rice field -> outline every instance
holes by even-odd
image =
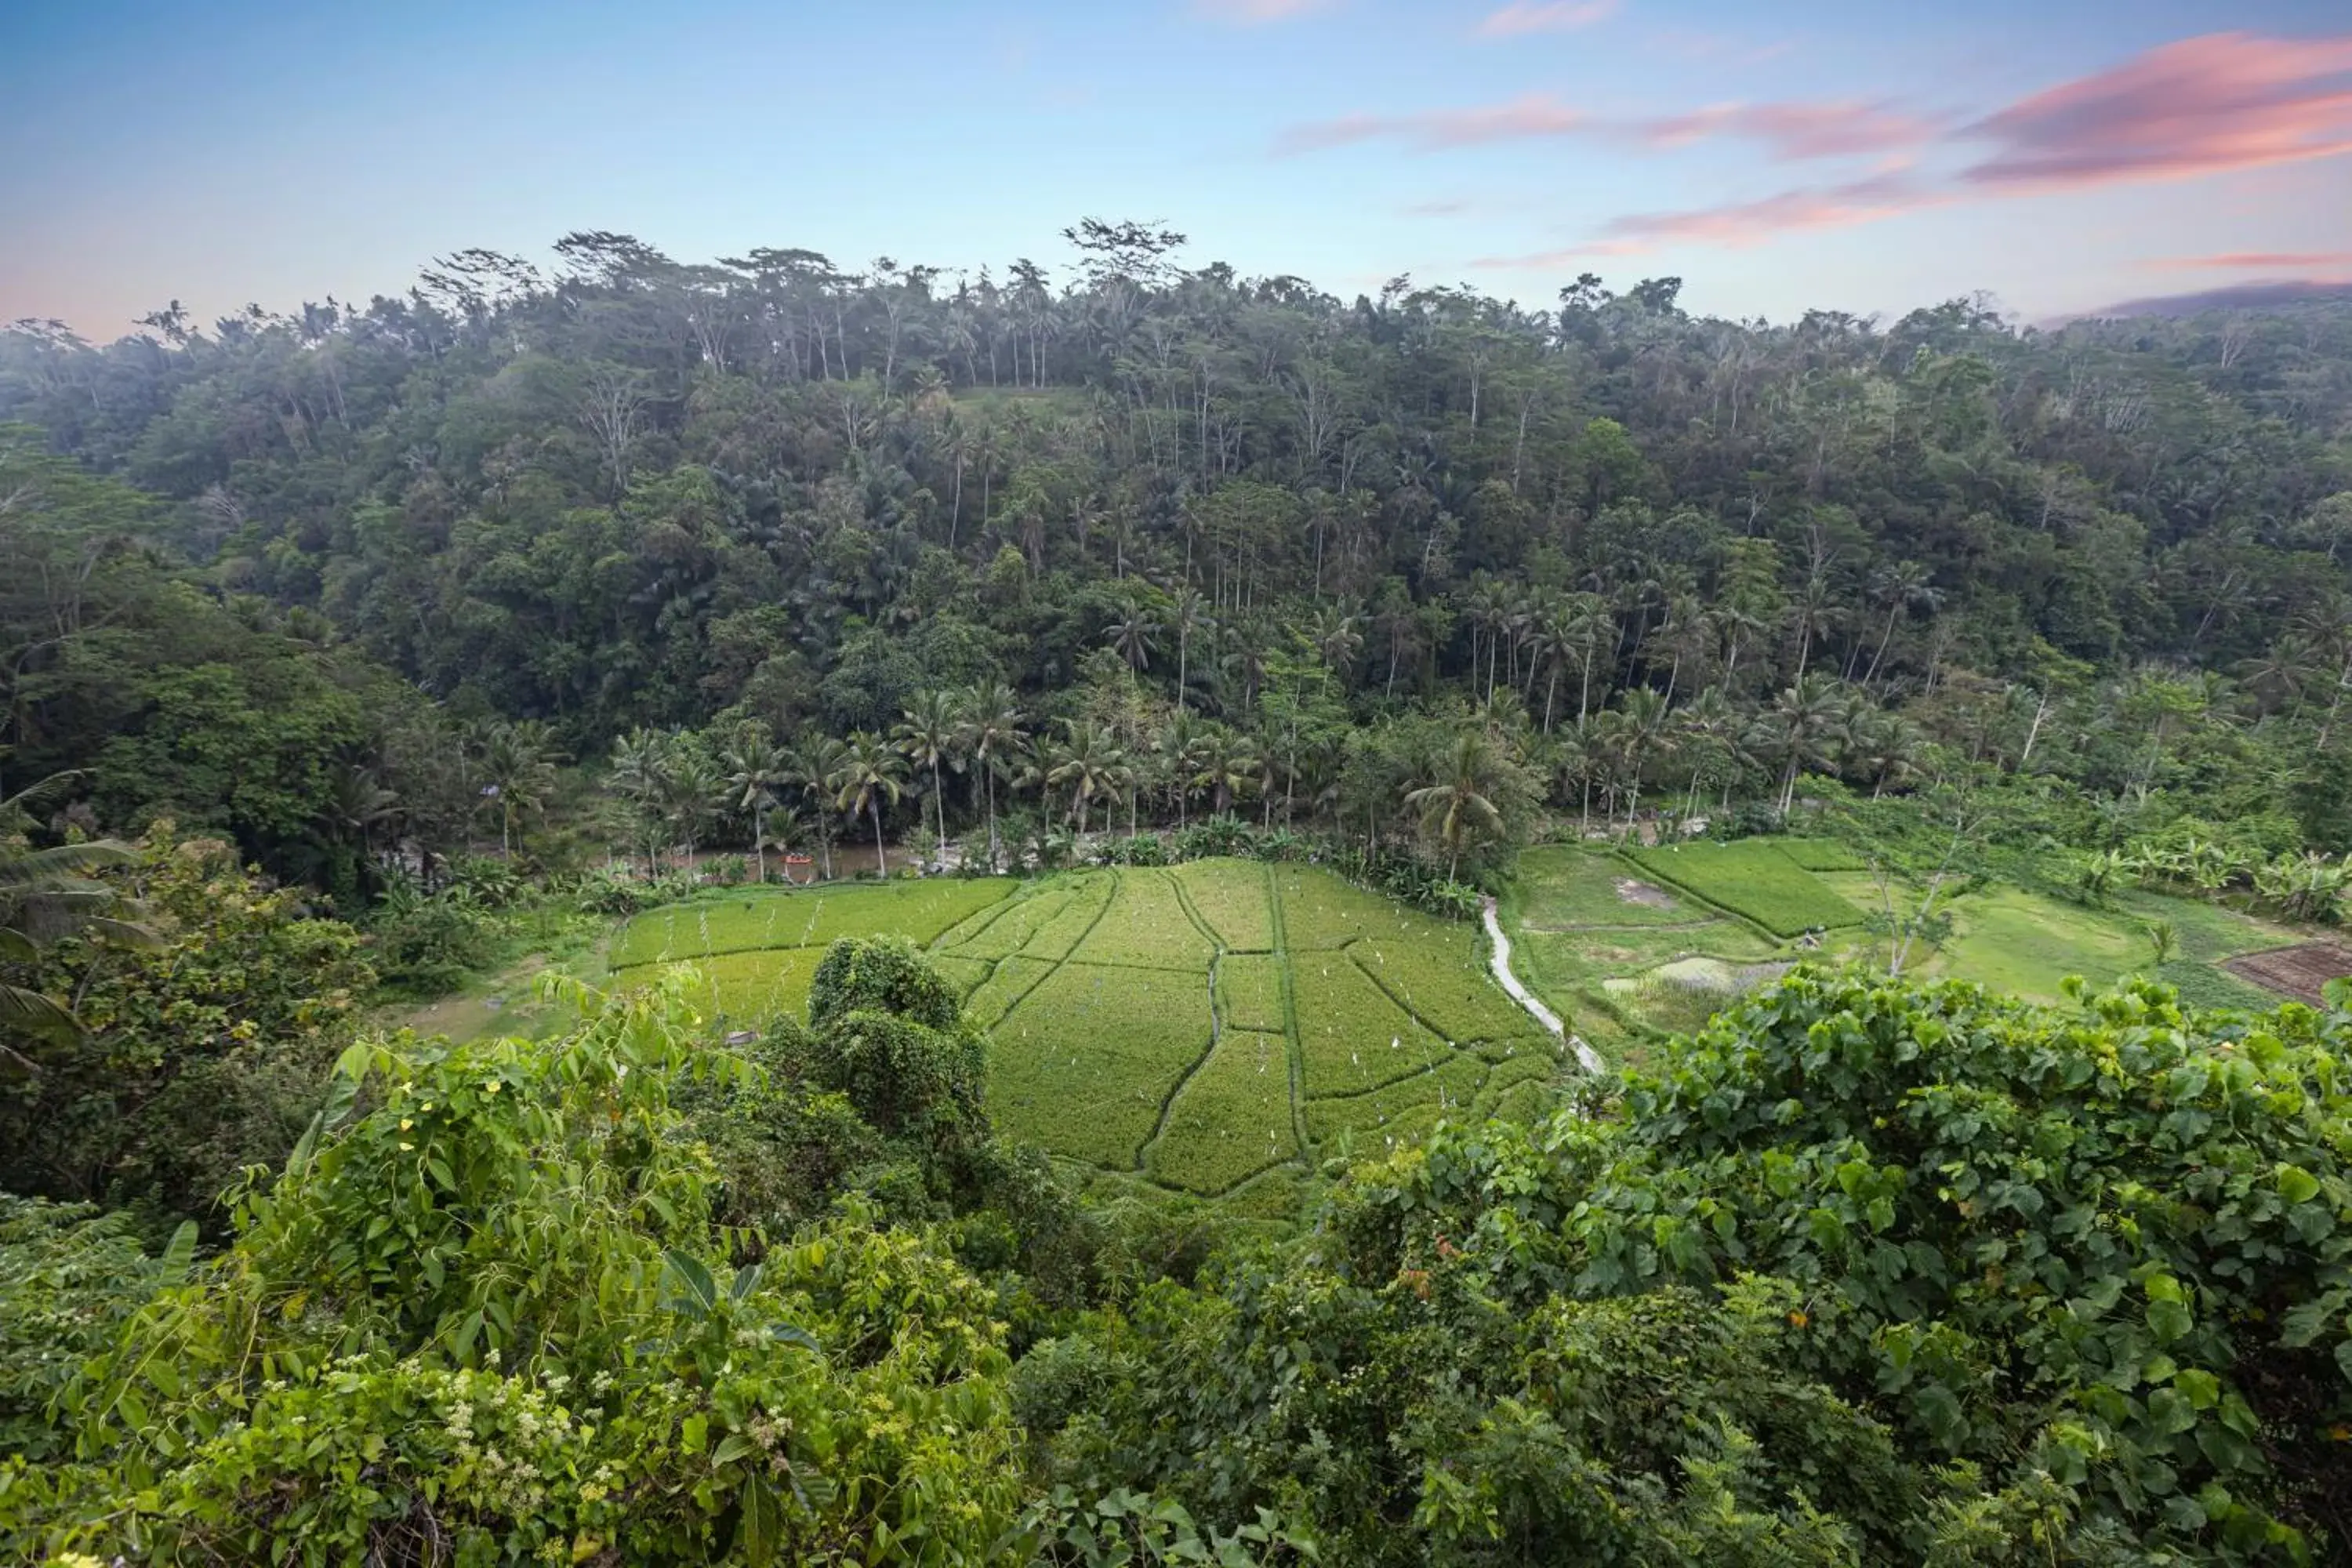
[[[991,1038],[988,1108],[999,1131],[1118,1182],[1258,1209],[1274,1204],[1344,1141],[1365,1153],[1450,1115],[1539,1113],[1561,1068],[1559,1046],[1493,983],[1476,928],[1435,919],[1313,868],[1216,858],[1174,867],[1080,870],[1033,881],[948,879],[713,897],[640,915],[614,939],[613,965],[623,982],[669,963],[695,963],[712,1013],[736,1027],[801,1010],[824,945],[839,936],[896,930],[922,943]]]
[[[1879,909],[1887,893],[1849,847],[1826,839],[1782,838],[1648,847],[1622,852],[1580,847],[1549,847],[1526,852],[1502,910],[1519,977],[1604,1057],[1635,1060],[1664,1036],[1695,1030],[1739,995],[1803,959],[1885,965],[1885,938],[1864,928],[1864,910]],[[2043,1002],[2058,1001],[2070,974],[2100,988],[2152,967],[2146,926],[2159,920],[2177,928],[2179,952],[2155,974],[2196,1005],[2262,1008],[2273,1001],[2221,966],[2234,957],[2294,941],[2294,933],[2219,907],[2126,889],[2105,907],[2084,907],[2004,883],[1951,896],[1942,906],[1952,924],[1941,946],[1915,951],[1906,972],[1926,978],[1958,978]],[[1910,909],[1922,890],[1895,886],[1896,906]]]

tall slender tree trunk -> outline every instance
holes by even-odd
[[[887,881],[887,867],[883,834],[883,822],[879,805],[879,792],[869,800],[869,805],[874,823],[876,835],[878,876]]]
[[[755,861],[757,880],[764,887],[766,881],[764,859],[764,808],[755,803],[753,809],[754,813]]]

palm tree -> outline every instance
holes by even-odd
[[[642,726],[614,742],[608,786],[632,801],[642,821],[652,821],[662,792],[665,758],[665,737]],[[648,832],[642,842],[647,856],[646,872],[649,877],[657,870],[657,837]]]
[[[1327,605],[1318,611],[1309,631],[1309,638],[1325,666],[1339,677],[1343,689],[1353,684],[1349,679],[1365,641],[1361,632],[1362,616],[1342,605]]]
[[[1437,762],[1431,781],[1406,793],[1403,804],[1418,815],[1422,832],[1437,837],[1449,850],[1448,880],[1455,879],[1463,847],[1475,838],[1498,836],[1503,828],[1502,813],[1494,797],[1501,763],[1485,731],[1469,729],[1460,733]]]
[[[1783,763],[1780,812],[1784,816],[1791,809],[1796,778],[1807,767],[1834,762],[1832,746],[1842,721],[1844,707],[1833,680],[1815,673],[1802,678],[1781,692],[1761,721],[1766,750],[1779,753]]]
[[[886,742],[866,731],[857,731],[843,746],[837,765],[829,777],[835,808],[852,818],[870,811],[875,829],[878,875],[887,879],[887,868],[883,830],[882,804],[886,795],[893,805],[902,797],[906,759]]]
[[[726,798],[727,780],[719,764],[705,753],[698,744],[688,743],[682,736],[672,736],[663,764],[659,804],[663,818],[685,847],[689,869],[704,830]]]
[[[1179,646],[1179,665],[1177,689],[1177,701],[1180,711],[1185,708],[1188,699],[1189,660],[1190,643],[1195,635],[1213,629],[1213,622],[1208,613],[1205,599],[1188,585],[1176,597],[1171,616],[1171,625],[1177,635]]]
[[[962,693],[959,700],[959,742],[966,754],[974,760],[986,797],[990,872],[998,869],[1000,854],[994,787],[996,777],[1027,740],[1014,692],[1000,680],[978,684]]]
[[[1156,638],[1160,630],[1159,624],[1143,615],[1139,608],[1130,605],[1125,617],[1113,623],[1108,629],[1108,641],[1128,664],[1131,676],[1149,668],[1150,657],[1157,649]]]
[[[1674,722],[1693,759],[1685,816],[1696,816],[1699,787],[1710,763],[1721,763],[1727,773],[1736,758],[1734,743],[1741,718],[1720,686],[1710,686],[1675,713]]]
[[[380,826],[399,817],[401,811],[398,795],[383,785],[374,769],[352,763],[337,775],[332,789],[322,803],[317,819],[336,844],[357,843],[363,887],[373,887],[378,870],[373,849],[373,834]]]
[[[555,783],[554,761],[558,753],[550,727],[537,720],[494,723],[485,735],[481,761],[483,798],[490,802],[500,824],[502,854],[511,856],[514,836],[525,816],[542,814]]]
[[[1229,813],[1236,797],[1255,782],[1260,763],[1248,740],[1221,723],[1204,731],[1192,744],[1190,759],[1192,785],[1210,790],[1213,815]]]
[[[0,803],[0,1036],[13,1033],[57,1043],[78,1037],[82,1026],[68,1005],[30,985],[15,984],[15,978],[32,978],[29,970],[45,946],[69,935],[95,936],[131,945],[152,944],[154,935],[137,922],[138,907],[111,885],[89,877],[89,872],[136,861],[136,849],[113,839],[33,849],[22,836],[37,804],[58,793],[76,774],[63,773],[46,778]],[[0,1059],[19,1070],[37,1071],[37,1064],[0,1038]],[[13,979],[9,971],[28,966]]]
[[[1809,574],[1790,609],[1790,621],[1800,638],[1799,658],[1794,678],[1801,683],[1807,671],[1811,652],[1817,639],[1826,637],[1836,626],[1841,614],[1827,575],[1817,573]]]
[[[784,748],[775,744],[763,725],[746,724],[720,759],[734,811],[751,814],[757,881],[766,884],[764,853],[767,846],[766,814],[781,804],[775,792],[792,782],[792,757]]]
[[[1872,599],[1885,606],[1887,614],[1882,633],[1862,681],[1866,689],[1873,683],[1899,618],[1906,609],[1916,607],[1933,611],[1940,600],[1926,568],[1916,561],[1900,560],[1880,569],[1873,577],[1870,589]]]
[[[1044,773],[1045,785],[1069,789],[1079,837],[1087,835],[1091,802],[1098,796],[1117,795],[1132,775],[1110,727],[1066,721],[1066,737],[1047,759]]]
[[[834,777],[840,769],[847,748],[838,738],[818,735],[809,739],[793,752],[789,768],[789,778],[815,805],[813,826],[818,838],[824,879],[830,880],[835,873],[831,855],[835,834]]]
[[[946,841],[942,770],[947,766],[961,767],[961,725],[956,699],[943,691],[920,692],[903,711],[902,721],[893,731],[894,742],[913,766],[929,771],[931,778],[937,837],[943,848]]]
[[[1193,785],[1190,771],[1194,749],[1205,731],[1196,716],[1180,707],[1156,739],[1155,745],[1160,756],[1161,778],[1168,784],[1177,809],[1180,830],[1188,825],[1189,802]]]

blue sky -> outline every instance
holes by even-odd
[[[881,256],[951,267],[1066,259],[1057,231],[1081,216],[1159,218],[1193,237],[1183,260],[1296,274],[1347,296],[1401,272],[1541,302],[1586,268],[1617,285],[1675,272],[1695,310],[1786,319],[1811,306],[1888,313],[1982,289],[2026,319],[2257,278],[2352,279],[2352,12],[2314,0],[1981,3],[1969,7],[1593,0],[1048,0],[992,4],[414,3],[397,6],[18,0],[0,16],[0,318],[57,317],[101,340],[174,296],[205,320],[252,300],[274,309],[404,289],[430,257],[476,244],[537,256],[572,228],[625,230],[689,260],[768,245],[812,247],[851,267]]]

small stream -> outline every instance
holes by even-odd
[[[1562,1037],[1576,1056],[1580,1066],[1589,1073],[1599,1074],[1606,1070],[1602,1059],[1579,1037],[1568,1033],[1563,1021],[1522,984],[1510,967],[1511,943],[1499,923],[1495,899],[1488,897],[1482,901],[1482,915],[1485,930],[1492,943],[1491,968],[1496,979],[1512,997],[1553,1035]]]

